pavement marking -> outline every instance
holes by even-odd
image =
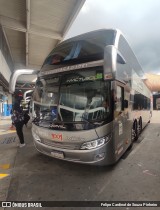
[[[0,179],[2,179],[10,175],[8,174],[0,174]]]
[[[0,142],[1,145],[4,145],[14,143],[16,142],[16,136],[11,136],[7,137],[9,136],[4,136],[4,139],[1,141]]]
[[[157,176],[157,175],[152,173],[148,170],[144,170],[143,173],[151,176]]]
[[[17,132],[15,131],[17,130],[2,130],[4,131],[0,130],[0,135],[8,134],[13,133]]]
[[[0,169],[9,169],[10,168],[10,164],[0,164]]]

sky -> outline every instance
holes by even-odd
[[[77,17],[66,36],[68,38],[87,32],[99,29],[106,28],[116,28],[122,31],[125,36],[144,71],[144,72],[160,74],[160,0],[86,0],[86,1]]]

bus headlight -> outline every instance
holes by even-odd
[[[82,144],[80,149],[83,150],[87,150],[94,149],[103,145],[107,142],[108,142],[110,138],[108,137],[110,136],[108,136],[95,140],[87,142],[86,142]]]

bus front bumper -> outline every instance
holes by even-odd
[[[110,165],[114,163],[115,163],[115,161],[114,154],[112,154],[111,146],[111,141],[108,142],[102,146],[95,149],[89,150],[72,150],[57,148],[46,145],[38,141],[34,140],[34,143],[37,150],[42,153],[48,156],[55,157],[53,158],[61,159],[67,161],[75,162],[84,164],[95,165]]]

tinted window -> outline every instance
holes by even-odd
[[[77,61],[81,62],[85,62],[85,60],[90,61],[96,60],[103,59],[104,49],[105,46],[111,44],[109,45],[113,44],[114,36],[114,31],[110,30],[106,31],[102,31],[91,33],[87,34],[89,35],[79,36],[74,38],[61,44],[54,49],[47,58],[44,63],[44,65],[56,65],[65,64],[66,62],[73,61],[77,62]]]
[[[150,108],[150,99],[143,95],[137,92],[136,93],[134,96],[134,102],[133,109],[136,110],[149,110]]]

